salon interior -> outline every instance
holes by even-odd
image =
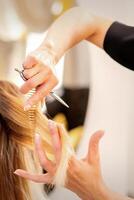
[[[133,110],[134,94],[133,90],[134,82],[134,77],[130,70],[120,66],[117,62],[113,61],[106,53],[87,41],[83,41],[71,49],[65,54],[55,67],[55,73],[59,80],[59,84],[56,86],[55,90],[59,96],[65,100],[69,105],[69,109],[65,107],[51,97],[47,97],[43,110],[44,114],[57,122],[63,123],[70,137],[78,158],[83,157],[88,147],[89,138],[93,132],[101,128],[105,131],[105,136],[101,142],[100,148],[102,172],[107,185],[115,191],[134,198],[134,147],[133,143],[134,139],[134,108]],[[24,82],[14,68],[22,69],[22,64],[25,57],[39,45],[45,36],[48,28],[54,20],[71,7],[78,6],[83,6],[96,15],[102,16],[131,25],[134,23],[134,1],[132,0],[54,0],[0,0],[0,79],[13,82],[20,87]],[[54,187],[50,189],[45,184],[44,188],[47,192],[50,200],[69,200],[67,199],[76,200],[80,199],[76,195],[67,189]]]

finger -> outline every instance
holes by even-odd
[[[56,127],[56,123],[51,120],[49,120],[49,124],[48,122],[50,133],[51,133],[52,141],[53,146],[55,154],[56,164],[58,165],[60,161],[61,157],[61,150],[62,152],[61,146],[61,142],[57,126]]]
[[[43,150],[41,139],[39,134],[36,134],[35,137],[35,149],[39,159],[39,161],[43,169],[44,169],[51,174],[55,173],[54,172],[54,167],[53,163],[49,160],[48,159],[44,151]]]
[[[50,78],[50,80],[43,84],[37,88],[35,93],[28,99],[24,106],[24,110],[26,110],[30,109],[31,106],[36,104],[40,101],[51,92],[51,91],[55,86],[57,82],[56,81],[52,79],[52,81]]]
[[[68,136],[67,132],[62,124],[58,124],[57,126],[59,130],[59,134],[60,136],[64,135]]]
[[[41,68],[42,69],[40,64],[35,65],[34,67],[27,69],[26,68],[23,72],[23,74],[26,79],[30,79],[31,78],[40,72],[41,72]]]
[[[30,180],[34,182],[41,183],[46,183],[44,184],[48,183],[51,183],[52,181],[52,177],[48,174],[35,175],[28,172],[24,170],[18,169],[13,173],[24,178]]]
[[[39,62],[37,61],[35,57],[34,59],[34,56],[28,55],[23,63],[23,65],[24,69],[28,69],[31,68]]]
[[[43,98],[41,101],[41,106],[43,109],[43,107],[45,103],[46,98]]]
[[[43,83],[49,78],[50,74],[47,69],[46,71],[40,72],[33,77],[29,79],[21,86],[20,91],[25,94],[29,92],[29,90],[33,89],[34,88],[35,88]]]
[[[104,131],[101,130],[96,132],[91,136],[89,143],[89,147],[87,157],[88,162],[91,164],[93,164],[91,163],[99,165],[99,144],[100,140],[104,134]]]

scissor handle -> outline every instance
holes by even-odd
[[[25,81],[29,80],[24,76],[24,73],[23,75],[24,69],[22,70],[18,70],[20,69],[15,68],[15,72],[16,70],[20,75],[23,80]]]

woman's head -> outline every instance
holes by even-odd
[[[31,118],[30,114],[31,114],[29,111],[25,112],[23,108],[24,102],[24,97],[19,91],[18,87],[15,85],[7,81],[0,81],[0,114],[2,126],[5,130],[7,132],[8,130],[10,138],[14,140],[18,143],[27,147],[32,148],[33,138],[36,129],[39,133],[44,134],[44,128],[45,130],[46,140],[50,144],[46,144],[50,150],[50,152],[52,151],[50,147],[51,142],[50,141],[50,137],[48,133],[47,120],[47,118],[39,111],[37,109],[34,118],[34,124],[31,123]]]
[[[28,198],[30,199],[30,192],[28,188],[28,185],[26,181],[15,176],[13,173],[16,168],[25,168],[24,155],[24,150],[20,144],[15,140],[17,133],[19,135],[17,136],[18,138],[20,133],[21,136],[21,125],[16,124],[16,127],[15,125],[17,116],[15,116],[18,105],[19,105],[19,109],[21,109],[22,99],[22,97],[17,87],[14,85],[6,81],[0,81],[0,199],[3,200],[14,200],[16,199],[23,200]],[[26,198],[26,194],[27,194],[27,198]]]
[[[43,146],[45,150],[52,160],[54,159],[51,138],[49,132],[48,126],[48,122],[47,118],[43,115],[39,109],[36,109],[34,116],[34,124],[31,123],[31,119],[33,119],[33,115],[31,118],[29,111],[25,112],[23,108],[24,102],[24,97],[19,91],[18,87],[11,83],[6,81],[0,81],[0,200],[9,200],[9,195],[11,200],[22,200],[31,199],[31,195],[28,182],[25,180],[18,177],[14,175],[14,171],[19,168],[34,171],[40,169],[33,151],[34,147],[33,142],[34,135],[36,132],[40,134],[43,140]],[[68,141],[68,137],[65,135],[60,135],[62,140],[62,151],[61,162],[57,171],[55,175],[55,183],[59,184],[64,183],[68,161],[70,154],[70,147]]]
[[[33,127],[30,119],[29,112],[25,112],[23,108],[24,102],[24,96],[19,92],[19,88],[15,85],[7,81],[0,81],[0,199],[3,200],[9,200],[28,200],[32,199],[28,181],[18,177],[14,173],[14,171],[19,168],[25,169],[29,170],[33,172],[34,171],[39,170],[37,161],[33,151],[34,147],[33,142],[34,134],[37,129],[40,134],[44,134],[43,138],[47,138],[43,142],[49,153],[52,153],[51,143],[48,134],[47,122],[47,118],[38,111],[37,110],[35,114],[35,118],[34,122],[35,124]],[[37,117],[38,119],[36,123]],[[48,139],[48,144],[47,142]]]

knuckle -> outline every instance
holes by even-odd
[[[23,74],[25,78],[29,79],[30,77],[30,75],[27,70],[24,70]]]
[[[69,166],[68,164],[69,168],[70,170],[71,168],[72,173],[77,175],[77,173],[78,175],[80,170],[79,169],[79,164],[78,166],[77,162],[73,156],[69,161]]]

